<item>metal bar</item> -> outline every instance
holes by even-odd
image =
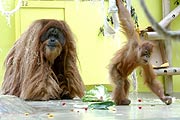
[[[169,68],[164,68],[154,69],[155,72],[158,76],[163,75],[180,75],[180,68],[176,67],[167,67]]]

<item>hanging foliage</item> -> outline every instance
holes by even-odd
[[[105,31],[111,33],[109,34],[113,34],[117,32],[116,31],[120,30],[118,29],[119,23],[115,23],[114,21],[118,22],[120,20],[114,20],[119,18],[116,17],[118,16],[112,16],[118,11],[114,11],[117,9],[115,2],[114,5],[115,6],[111,5],[110,7],[114,6],[112,7],[115,7],[111,9],[113,9],[113,13],[112,11],[110,15],[110,12],[107,16],[106,14],[105,22],[106,21],[104,25],[100,27],[98,35],[98,37],[101,33],[104,37],[105,34]],[[135,8],[132,6],[129,7],[130,9],[131,16],[134,21],[135,26],[138,31],[139,28],[138,17],[136,13]],[[125,0],[123,0],[124,3],[127,8],[127,1]],[[111,4],[113,4],[112,2]]]
[[[179,0],[176,0],[174,3],[174,5],[179,5],[180,4]]]

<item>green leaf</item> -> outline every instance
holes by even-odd
[[[111,101],[107,101],[105,102],[93,103],[88,106],[88,108],[93,109],[99,109],[104,110],[108,110],[108,107],[116,105],[115,104],[115,103]]]

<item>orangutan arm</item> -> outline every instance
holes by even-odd
[[[152,91],[154,93],[164,102],[168,105],[172,103],[172,99],[171,98],[164,95],[164,90],[161,84],[157,79],[156,81],[156,76],[154,72],[151,64],[146,64],[148,65],[144,65],[142,66],[143,70],[143,77],[145,81],[145,82],[147,85]]]

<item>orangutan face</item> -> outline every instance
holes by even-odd
[[[145,43],[144,43],[140,46],[139,53],[139,60],[141,64],[145,64],[144,65],[149,63],[150,62],[150,58],[152,53],[153,47],[153,45],[147,42]]]
[[[40,39],[44,46],[44,55],[47,60],[51,63],[54,63],[54,61],[57,57],[58,56],[59,56],[65,43],[65,39],[63,34],[58,28],[52,27],[48,29],[47,32],[46,32],[43,34],[42,35],[40,38]]]

